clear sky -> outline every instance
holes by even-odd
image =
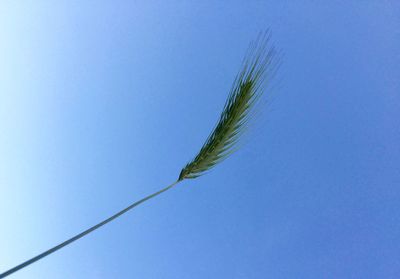
[[[0,273],[87,228],[138,199],[175,181],[182,167],[195,155],[217,120],[249,42],[261,31],[271,27],[274,44],[284,52],[284,60],[274,92],[274,101],[265,108],[246,141],[244,148],[204,177],[183,183],[171,191],[135,209],[102,229],[16,274],[9,278],[166,278],[400,278],[400,84],[400,4],[392,1],[194,1],[0,1]]]

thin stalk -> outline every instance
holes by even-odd
[[[66,246],[88,234],[117,218],[133,208],[146,201],[170,189],[180,182],[182,180],[178,180],[170,185],[142,199],[130,205],[124,209],[115,214],[99,223],[69,239],[40,254],[16,266],[1,274],[0,273],[0,278],[4,278],[9,275],[24,268],[29,265],[49,255]]]

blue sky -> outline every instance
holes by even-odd
[[[400,5],[395,1],[330,1],[232,1],[228,3],[205,1],[56,1],[1,1],[0,13],[0,273],[87,228],[138,199],[175,181],[181,169],[196,153],[217,120],[248,44],[261,31],[271,27],[274,44],[284,52],[283,65],[275,82],[274,100],[261,115],[247,139],[244,148],[204,177],[183,183],[173,190],[143,205],[93,234],[10,277],[15,278],[336,278],[398,278],[400,274],[400,125],[400,51]]]

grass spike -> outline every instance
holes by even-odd
[[[269,78],[268,68],[275,63],[276,52],[274,47],[269,47],[270,33],[266,32],[258,36],[258,39],[251,43],[246,57],[243,63],[242,69],[236,77],[218,122],[197,155],[182,169],[178,179],[179,181],[188,178],[192,178],[200,176],[230,155],[229,150],[233,148],[239,139],[241,134],[245,129],[250,117],[250,112],[257,102],[264,90],[265,83]]]

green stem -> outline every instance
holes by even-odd
[[[71,238],[38,255],[16,266],[1,274],[0,273],[0,278],[4,278],[9,275],[24,268],[29,265],[45,257],[77,240],[90,233],[108,223],[117,218],[131,209],[148,200],[170,189],[182,180],[178,180],[172,184],[134,203],[110,217]]]

